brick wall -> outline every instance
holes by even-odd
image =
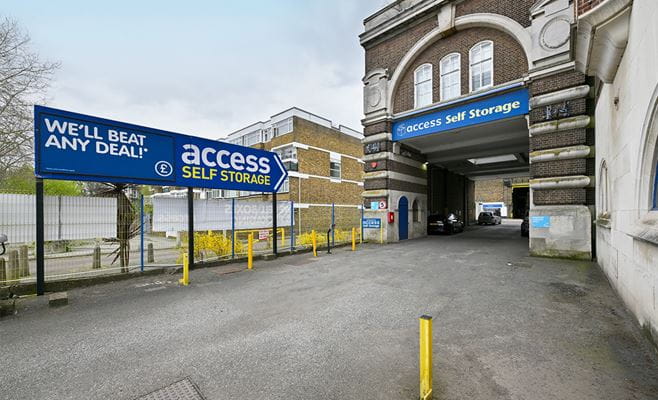
[[[280,200],[291,200],[298,202],[316,204],[345,204],[356,205],[361,204],[363,187],[353,182],[333,182],[327,179],[330,175],[330,151],[363,159],[363,146],[359,139],[343,134],[335,130],[294,116],[292,132],[274,138],[270,141],[258,146],[267,150],[295,142],[318,148],[297,148],[298,172],[318,176],[305,179],[293,177],[289,178],[290,188],[289,193],[281,193],[276,197]],[[356,160],[348,157],[341,157],[341,179],[359,182],[363,182],[363,164]],[[267,199],[271,196],[257,196]]]
[[[418,55],[403,76],[396,90],[394,97],[394,113],[406,111],[414,108],[414,72],[418,66],[429,62],[433,67],[433,102],[440,102],[440,71],[439,62],[447,54],[458,52],[461,56],[461,94],[469,93],[469,51],[473,45],[485,40],[491,40],[494,44],[494,84],[500,84],[520,78],[528,71],[526,56],[522,48],[515,39],[500,31],[489,28],[475,28],[461,31],[453,35],[436,42]]]
[[[529,10],[537,0],[468,0],[457,4],[456,10],[456,16],[460,16],[475,13],[492,13],[506,16],[526,27],[530,26],[530,15]]]
[[[606,0],[578,0],[577,11],[578,15],[581,15],[589,11],[605,1]]]

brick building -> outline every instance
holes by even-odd
[[[335,125],[327,119],[297,108],[292,108],[272,116],[268,121],[255,123],[230,134],[223,140],[235,144],[260,148],[278,153],[290,175],[277,194],[277,201],[294,201],[296,225],[302,232],[312,229],[325,230],[330,224],[332,212],[338,228],[345,229],[358,226],[361,212],[360,207],[363,189],[363,159],[362,133],[341,125]],[[222,191],[217,190],[212,193],[212,197],[235,197],[271,200],[271,195],[250,192]]]
[[[658,75],[655,70],[658,38],[658,1],[647,0],[397,0],[366,19],[360,39],[365,51],[364,101],[365,205],[373,198],[388,202],[385,210],[366,210],[366,216],[386,219],[384,213],[393,213],[395,222],[386,224],[387,240],[394,241],[425,234],[425,220],[414,216],[450,209],[472,218],[470,206],[475,200],[474,180],[529,178],[530,254],[597,261],[641,324],[658,337],[658,193]],[[519,113],[503,106],[517,100]],[[499,110],[511,112],[491,118]],[[489,118],[479,118],[486,111]]]
[[[530,215],[548,219],[561,229],[531,229],[530,250],[532,254],[592,259],[592,219],[594,204],[594,153],[589,148],[595,144],[592,127],[593,101],[592,79],[576,68],[572,52],[572,29],[576,22],[575,4],[568,0],[397,0],[366,19],[360,41],[365,50],[364,103],[365,205],[376,199],[389,205],[385,210],[366,209],[367,216],[387,220],[384,213],[394,213],[394,222],[386,225],[387,240],[392,241],[425,235],[426,214],[451,210],[470,221],[476,218],[474,181],[530,177]]]

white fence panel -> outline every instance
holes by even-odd
[[[79,240],[99,238],[114,238],[117,234],[117,198],[57,196],[44,196],[44,235],[46,241],[65,240]],[[36,196],[23,194],[0,194],[0,233],[6,233],[10,243],[27,243],[36,241]]]
[[[194,204],[194,225],[196,231],[211,230],[232,230],[232,199],[195,199]],[[160,198],[156,197],[152,199],[153,205],[153,232],[164,232],[187,231],[187,198]],[[235,229],[254,229],[272,227],[272,202],[263,201],[235,200]],[[291,204],[287,202],[277,202],[277,222],[280,227],[290,226],[291,214]]]

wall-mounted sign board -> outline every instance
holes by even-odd
[[[278,155],[272,152],[115,121],[35,105],[35,175],[41,178],[175,186],[265,192],[276,192],[286,179],[287,173]]]
[[[463,104],[459,104],[443,107],[436,111],[419,116],[401,119],[394,122],[392,128],[393,141],[397,141],[414,137],[428,135],[479,124],[491,122],[527,114],[529,110],[529,94],[528,89],[522,88],[513,91]]]
[[[364,230],[369,228],[374,229],[374,228],[379,229],[381,226],[381,219],[377,218],[363,218],[362,222]]]
[[[551,224],[551,220],[550,216],[532,216],[531,218],[530,216],[531,226],[534,228],[550,228]]]

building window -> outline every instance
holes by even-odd
[[[293,119],[294,118],[290,117],[286,119],[278,122],[273,125],[273,133],[274,137],[276,137],[289,133],[293,131]]]
[[[423,107],[432,104],[432,64],[423,64],[414,71],[414,100],[415,108]]]
[[[477,91],[488,87],[493,86],[493,42],[489,41],[485,41],[477,44],[469,51],[470,65],[470,91]]]
[[[419,204],[418,200],[414,200],[412,204],[412,221],[415,222],[421,222],[420,219],[420,215]]]
[[[460,69],[461,58],[459,53],[454,53],[446,56],[440,61],[440,93],[441,101],[452,99],[461,96],[461,67]]]
[[[605,219],[610,219],[610,198],[609,183],[607,163],[603,160],[600,167],[599,176],[599,197],[598,202],[599,210],[598,217]]]
[[[340,179],[341,177],[341,158],[340,154],[335,153],[331,152],[333,153],[330,153],[330,177],[333,178]]]
[[[263,142],[267,142],[269,141],[271,137],[271,133],[272,129],[271,128],[267,128],[265,129],[264,129],[262,134],[263,140]]]
[[[278,154],[281,159],[284,166],[288,171],[298,171],[297,148],[292,145],[287,146],[283,147],[273,150]]]
[[[260,130],[256,130],[258,131],[251,132],[243,136],[244,140],[244,146],[251,146],[256,144],[260,142],[261,140],[261,134]]]
[[[289,179],[287,177],[281,186],[278,191],[278,193],[288,193],[290,188]]]

